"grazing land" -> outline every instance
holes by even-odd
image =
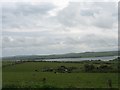
[[[50,62],[46,61],[15,61],[7,60],[3,61],[3,74],[2,72],[3,79],[3,88],[118,88],[118,71],[119,73],[118,64],[119,58],[116,59],[108,61],[100,61],[102,60],[91,61],[69,62],[61,62],[53,61],[55,62],[49,61]]]

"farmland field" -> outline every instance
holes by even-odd
[[[77,62],[79,63],[71,62],[34,62],[26,62],[17,64],[9,65],[11,63],[7,61],[8,65],[9,66],[3,67],[3,74],[2,72],[3,78],[3,88],[9,88],[13,87],[18,88],[42,88],[46,87],[51,88],[49,87],[58,88],[109,88],[109,84],[108,80],[111,80],[112,88],[118,88],[118,72],[117,74],[114,70],[109,72],[97,72],[94,70],[90,72],[85,72],[83,67],[85,63],[89,63],[85,61],[86,62]],[[74,69],[70,72],[61,72],[55,71],[58,67],[62,67],[60,66],[64,67],[62,66],[69,68],[74,67]],[[91,63],[95,66],[97,67],[101,65],[103,65],[104,62],[95,63],[99,61],[92,61],[94,62],[89,62]],[[115,70],[116,66],[115,63],[109,61],[108,65],[111,65]],[[52,71],[45,69],[50,69],[48,68],[52,68]],[[2,62],[5,63],[2,65],[7,65],[6,62]]]

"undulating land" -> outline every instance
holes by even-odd
[[[118,76],[119,68],[118,66],[119,58],[109,61],[103,61],[99,60],[93,61],[86,61],[74,62],[74,59],[73,62],[59,62],[33,61],[13,61],[7,60],[3,61],[2,69],[3,83],[3,88],[118,88]]]

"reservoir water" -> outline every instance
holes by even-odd
[[[107,61],[112,60],[118,57],[119,56],[108,56],[106,57],[96,57],[84,58],[70,58],[58,59],[47,59],[43,61],[79,61],[92,60],[98,60]]]

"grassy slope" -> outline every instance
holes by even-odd
[[[46,84],[51,85],[57,87],[73,87],[88,88],[92,87],[97,88],[104,88],[108,87],[107,82],[108,79],[111,79],[112,81],[113,87],[117,87],[118,85],[118,78],[117,73],[58,73],[56,74],[52,72],[40,72],[40,70],[44,67],[54,67],[52,68],[63,65],[70,67],[68,66],[82,67],[83,64],[79,63],[61,63],[53,62],[55,63],[45,62],[27,62],[29,63],[20,64],[13,66],[11,66],[3,68],[3,86],[6,85],[13,85],[11,84],[17,85],[23,87],[31,86],[34,87],[41,87],[41,85],[44,85],[42,81],[42,80],[44,77],[48,80],[46,80]],[[35,72],[35,69],[39,70],[39,72]]]

